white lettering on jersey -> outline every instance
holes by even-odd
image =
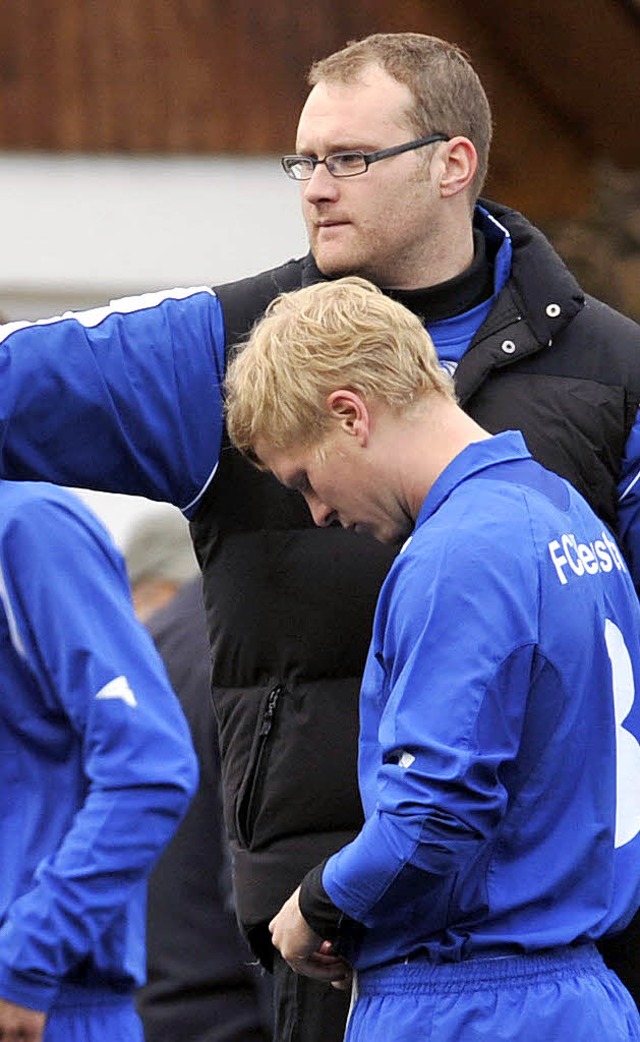
[[[129,685],[127,679],[124,675],[120,675],[108,683],[96,693],[96,699],[119,699],[123,701],[128,705],[132,707],[137,707],[137,702],[135,696]]]
[[[600,538],[590,543],[578,542],[574,533],[567,533],[548,543],[548,550],[561,584],[566,585],[572,573],[577,576],[592,575],[602,572],[609,573],[615,567],[620,571],[627,570],[620,551],[613,538],[603,529]]]
[[[615,848],[621,847],[633,839],[640,831],[640,745],[634,735],[622,725],[632,709],[635,696],[635,689],[631,659],[622,631],[608,618],[605,623],[605,639],[611,664],[616,731],[616,813]]]

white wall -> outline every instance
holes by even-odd
[[[0,224],[3,248],[0,252],[0,307],[14,317],[45,317],[32,309],[49,300],[99,303],[112,296],[153,289],[228,281],[263,269],[304,251],[305,243],[295,184],[284,176],[277,159],[95,157],[0,153]]]
[[[89,307],[122,295],[175,286],[209,285],[249,275],[305,252],[306,247],[296,187],[282,172],[277,159],[121,157],[0,153],[0,310],[11,319],[46,317],[73,308]],[[147,500],[93,493],[84,497],[104,519],[121,545],[137,515],[151,508]]]

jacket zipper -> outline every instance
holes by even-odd
[[[282,684],[278,684],[269,691],[263,712],[261,721],[252,774],[243,803],[245,814],[240,808],[240,815],[244,827],[239,830],[241,837],[249,848],[253,837],[253,830],[259,807],[259,798],[262,793],[268,746],[268,738],[273,726],[276,711],[279,700],[284,688]]]
[[[273,725],[273,721],[277,704],[282,690],[282,685],[276,685],[269,693],[263,715],[261,728],[259,734],[260,738],[266,737],[269,733]]]

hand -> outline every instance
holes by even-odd
[[[269,925],[274,945],[293,970],[306,976],[333,983],[340,987],[346,988],[351,977],[351,968],[345,960],[333,954],[331,942],[323,941],[309,926],[299,909],[299,887],[285,903]]]
[[[0,998],[0,1042],[42,1042],[46,1019],[46,1015],[42,1012],[32,1010],[12,1003]]]

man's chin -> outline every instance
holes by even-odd
[[[320,251],[319,254],[314,253],[314,258],[317,268],[326,279],[332,280],[346,276],[357,274],[352,265],[341,258],[326,255],[326,251]]]
[[[364,523],[358,522],[353,522],[345,526],[347,530],[359,536],[367,536],[376,538],[375,534],[371,528]]]
[[[335,243],[320,243],[316,241],[312,247],[312,251],[315,263],[322,275],[329,279],[334,279],[346,276],[361,274],[359,260],[349,251]]]
[[[408,533],[358,522],[355,522],[347,527],[349,530],[355,533],[359,536],[367,536],[383,544],[400,548],[406,540]]]
[[[384,285],[379,280],[377,276],[361,259],[343,251],[341,252],[322,249],[317,251],[312,250],[315,263],[317,268],[326,279],[331,280],[349,276],[358,276],[379,285]]]
[[[399,551],[413,531],[413,524],[395,526],[376,536],[377,539],[385,544],[393,547]]]

